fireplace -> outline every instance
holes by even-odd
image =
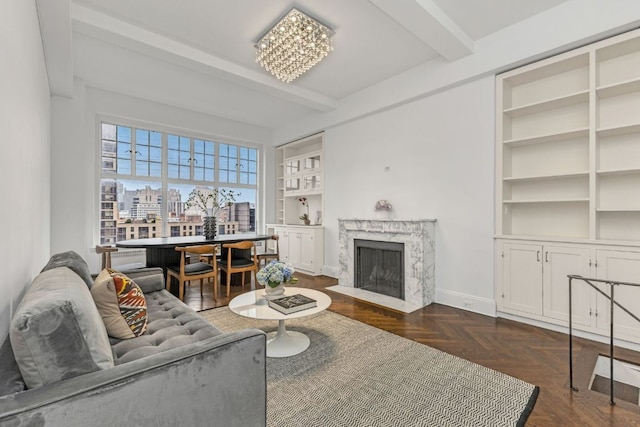
[[[400,299],[404,299],[404,243],[354,239],[355,255],[355,279],[354,287]]]
[[[431,304],[435,296],[435,219],[415,220],[398,220],[338,219],[340,248],[339,257],[339,284],[329,289],[408,313]],[[357,240],[376,243],[374,248],[366,247],[365,251],[378,251],[377,243],[382,242],[402,245],[402,253],[394,256],[400,256],[402,276],[400,293],[391,296],[386,293],[378,293],[377,289],[372,292],[366,288],[370,285],[358,286],[355,273],[360,269],[360,275],[391,278],[385,282],[398,281],[396,271],[383,265],[382,267],[356,266],[358,254],[355,248]],[[374,286],[381,289],[380,282]],[[384,283],[384,287],[388,288],[388,283]]]

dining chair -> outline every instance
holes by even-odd
[[[255,283],[257,283],[256,275],[258,270],[258,260],[254,242],[250,241],[242,241],[240,242],[223,244],[223,252],[222,257],[218,262],[218,268],[226,273],[227,299],[230,294],[231,275],[235,273],[242,273],[242,285],[244,289],[245,276],[245,272],[249,271],[253,271]],[[224,253],[225,248],[227,250],[226,257]]]
[[[106,268],[111,268],[111,253],[119,251],[117,247],[109,246],[102,246],[98,245],[94,248],[97,254],[101,255],[101,270],[104,270]]]
[[[213,293],[214,299],[217,299],[218,285],[218,281],[217,277],[218,271],[216,263],[201,262],[187,263],[187,253],[200,255],[210,253],[215,253],[215,245],[202,245],[196,246],[176,247],[175,250],[180,252],[180,265],[167,267],[166,287],[170,292],[171,286],[171,276],[179,281],[179,299],[183,301],[185,282],[200,279],[200,294],[202,297],[204,279],[213,279]]]
[[[273,259],[278,260],[279,258],[279,235],[275,234],[269,238],[275,242],[273,248],[269,248],[269,240],[265,241],[265,248],[264,252],[258,254],[258,267],[262,267],[263,261],[265,266],[268,262],[268,261]]]
[[[220,249],[219,251],[220,246],[215,244],[215,248],[214,252],[201,254],[199,256],[199,260],[202,262],[213,263],[217,263],[217,261],[220,257]]]
[[[145,266],[143,263],[137,262],[112,266],[111,253],[118,252],[118,248],[111,246],[103,246],[97,245],[95,249],[97,254],[101,255],[101,270],[104,270],[106,268],[110,268],[121,272],[125,272],[144,268]]]

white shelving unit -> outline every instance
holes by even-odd
[[[323,134],[318,134],[282,146],[277,148],[276,158],[277,162],[277,185],[276,196],[278,200],[277,205],[278,212],[276,216],[278,224],[289,225],[303,224],[300,218],[307,210],[298,199],[305,197],[309,205],[309,213],[311,224],[318,225],[322,224],[323,199]]]
[[[497,146],[499,183],[497,189],[500,216],[496,219],[498,235],[524,235],[553,236],[562,235],[575,238],[587,238],[589,233],[590,172],[589,163],[589,116],[590,80],[589,53],[580,52],[563,55],[498,76],[498,107]]]
[[[622,275],[629,281],[640,283],[640,268],[640,30],[636,30],[498,75],[496,82],[496,233],[498,256],[497,302],[500,311],[557,324],[566,322],[566,316],[557,313],[562,304],[556,300],[567,291],[559,274],[550,278],[544,268],[564,273],[602,275],[598,268],[598,254],[614,251],[635,254],[625,258],[624,267],[608,269]],[[601,331],[602,326],[584,318],[585,311],[578,309],[581,324],[591,331]],[[628,333],[624,338],[636,340],[640,335],[640,324],[636,329],[625,326]],[[553,262],[540,261],[540,253],[555,255]],[[590,294],[579,297],[581,301],[597,301],[596,297]],[[525,277],[524,271],[535,272]]]
[[[320,274],[323,263],[323,230],[322,226],[323,214],[323,185],[324,179],[323,134],[318,134],[278,147],[276,153],[277,170],[276,177],[277,182],[276,195],[276,224],[267,224],[267,232],[280,234],[280,258],[290,263],[300,271],[314,275]],[[308,212],[306,207],[300,202],[301,197],[306,199],[311,225],[305,226],[299,217]]]

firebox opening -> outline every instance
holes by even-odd
[[[354,241],[355,253],[355,287],[404,300],[404,243],[355,239]]]

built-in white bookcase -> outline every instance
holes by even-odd
[[[299,271],[313,275],[321,274],[324,248],[323,239],[323,191],[324,181],[323,134],[319,133],[281,146],[276,149],[276,178],[277,182],[276,195],[276,224],[267,224],[267,232],[279,235],[280,259],[291,264]],[[310,225],[305,225],[300,218],[305,213],[309,213]],[[300,203],[303,197],[306,204]]]
[[[595,50],[596,98],[596,202],[596,239],[640,241],[640,35],[631,37],[626,37],[621,42],[603,46]]]
[[[497,295],[498,310],[546,322],[567,325],[567,273],[640,283],[640,30],[635,30],[501,74],[496,79],[496,181]],[[584,289],[577,292],[576,322],[589,332],[604,333],[608,325],[602,323],[604,309],[593,290]],[[626,313],[620,313],[618,322],[624,326],[623,339],[640,341],[640,324],[625,320]],[[640,292],[624,288],[634,296],[625,297],[635,314],[640,313]]]
[[[505,73],[497,77],[497,161],[498,168],[496,233],[500,236],[556,237],[583,240],[623,240],[640,243],[640,32],[631,32]]]

